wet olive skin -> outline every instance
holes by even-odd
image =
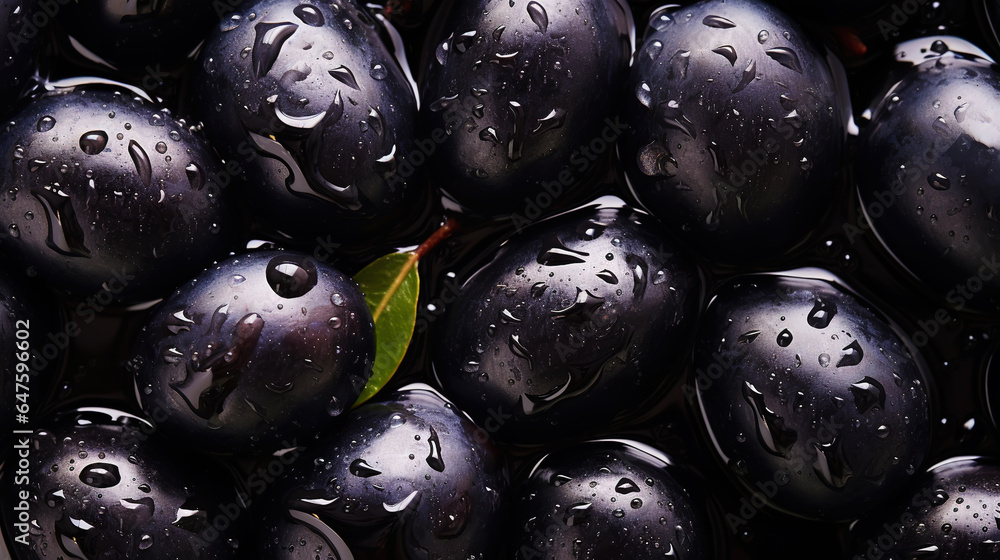
[[[6,180],[0,199],[0,222],[8,235],[2,249],[28,276],[37,274],[49,287],[81,297],[108,292],[120,303],[141,302],[161,297],[229,251],[238,228],[223,191],[211,180],[221,172],[221,163],[208,143],[180,122],[128,89],[97,85],[87,85],[37,98],[12,117],[0,138],[0,173]]]
[[[355,558],[377,558],[462,560],[467,559],[488,560],[501,558],[508,485],[507,470],[501,455],[485,433],[436,391],[425,385],[410,385],[388,396],[385,401],[365,404],[349,414],[342,430],[313,444],[256,510],[263,520],[257,532],[261,560],[310,559],[349,547]]]
[[[426,44],[421,75],[422,116],[428,136],[437,143],[429,169],[443,190],[461,206],[477,214],[502,215],[525,210],[526,198],[533,199],[540,193],[557,199],[583,184],[588,171],[596,167],[599,152],[610,153],[609,143],[621,135],[620,121],[613,118],[631,50],[629,34],[630,10],[623,2],[601,0],[569,3],[550,0],[510,3],[506,0],[457,0],[441,6]],[[602,149],[587,150],[593,141]]]
[[[871,121],[862,131],[857,168],[858,191],[867,222],[890,254],[901,266],[954,309],[996,314],[1000,308],[1000,252],[1000,192],[995,181],[1000,167],[996,154],[1000,146],[1000,127],[995,118],[995,107],[1000,101],[1000,74],[995,66],[985,61],[959,58],[949,53],[914,67],[875,107]]]
[[[836,189],[836,177],[845,140],[842,109],[828,64],[798,25],[764,2],[737,1],[704,1],[686,8],[655,10],[632,67],[623,112],[630,127],[621,140],[618,153],[627,173],[630,189],[642,205],[706,258],[734,265],[777,258],[801,242],[822,216]]]
[[[406,225],[420,198],[420,168],[401,168],[401,158],[415,151],[417,104],[415,94],[394,55],[380,38],[381,26],[352,0],[306,3],[295,0],[265,0],[245,3],[223,20],[204,45],[194,71],[193,101],[207,132],[229,162],[232,180],[245,183],[244,200],[252,221],[269,235],[309,242],[319,235],[331,235],[336,243],[359,244],[387,238]]]
[[[514,510],[510,518],[509,527],[511,557],[520,560],[543,557],[558,560],[595,560],[607,558],[631,558],[642,560],[675,556],[688,559],[712,559],[712,531],[699,501],[674,478],[677,469],[666,456],[633,442],[608,440],[587,442],[548,453],[532,467],[527,479],[517,486],[512,502]]]
[[[375,348],[374,324],[367,306],[354,281],[328,265],[296,252],[266,251],[231,258],[204,272],[164,301],[136,339],[133,367],[136,396],[145,413],[157,421],[163,431],[174,435],[188,447],[220,453],[257,453],[302,445],[354,403],[371,374]],[[280,274],[281,268],[294,266],[305,273],[292,277]]]
[[[26,491],[29,515],[37,527],[30,531],[28,547],[15,541],[10,549],[17,560],[39,560],[43,558],[173,559],[187,557],[214,560],[234,559],[241,541],[241,506],[228,475],[202,458],[191,457],[192,461],[181,461],[153,435],[155,428],[144,420],[109,409],[83,408],[66,412],[46,422],[30,436],[18,436],[18,445],[26,440],[30,451],[27,484],[17,481],[14,469],[5,469],[5,493]],[[225,529],[219,530],[212,526],[219,517],[225,520]],[[12,527],[12,507],[5,507],[3,513]],[[236,512],[231,519],[225,511]]]
[[[853,560],[861,560],[873,556],[886,560],[902,560],[912,558],[934,558],[938,560],[962,560],[974,558],[993,558],[1000,550],[1000,532],[996,520],[1000,515],[997,509],[1000,502],[1000,463],[993,457],[962,456],[948,459],[928,469],[891,503],[868,515],[851,528]]]
[[[492,259],[465,282],[434,336],[433,373],[446,394],[499,441],[522,443],[555,442],[562,438],[586,433],[634,406],[670,380],[696,317],[701,280],[694,265],[649,223],[653,219],[632,209],[591,206],[540,224],[509,240]]]
[[[791,276],[749,275],[730,280],[716,292],[707,309],[698,334],[692,377],[685,391],[700,416],[707,433],[707,442],[745,490],[777,510],[804,518],[831,521],[846,520],[861,514],[905,483],[920,466],[930,441],[930,418],[927,368],[894,326],[839,287],[824,280]]]

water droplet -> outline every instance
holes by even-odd
[[[162,154],[166,153],[167,149],[167,144],[161,141],[156,143],[155,148],[155,149],[158,153]]]
[[[541,6],[537,1],[532,1],[527,4],[527,10],[530,18],[535,24],[540,32],[544,33],[547,31],[548,21],[548,16],[543,6]]]
[[[390,418],[389,424],[391,428],[398,428],[406,423],[406,419],[399,413],[394,413]]]
[[[82,151],[88,155],[96,155],[101,153],[106,147],[108,140],[108,134],[104,131],[96,130],[84,133],[80,138],[79,145]]]
[[[749,344],[755,341],[757,337],[761,334],[761,330],[751,330],[739,336],[737,342],[741,344]]]
[[[658,40],[653,40],[646,45],[644,49],[644,53],[650,58],[648,59],[655,61],[661,54],[664,46],[662,42]]]
[[[797,441],[798,435],[794,430],[785,428],[783,419],[766,406],[763,395],[750,381],[745,381],[742,390],[743,397],[753,411],[757,431],[758,439],[768,452],[777,456],[787,458],[793,444]]]
[[[842,349],[842,354],[840,359],[836,365],[836,367],[844,367],[855,366],[861,363],[864,353],[858,341],[855,340]]]
[[[640,169],[645,175],[652,177],[662,176],[667,177],[674,177],[677,173],[678,163],[669,150],[657,140],[642,148],[637,156],[637,162]]]
[[[876,435],[881,439],[885,439],[890,433],[890,428],[886,425],[880,425],[876,430]]]
[[[615,487],[615,491],[620,494],[628,494],[633,493],[641,491],[640,490],[639,486],[632,480],[628,478],[622,477],[618,482]]]
[[[394,504],[389,504],[383,501],[383,507],[387,512],[396,513],[404,511],[414,500],[419,495],[419,491],[415,490],[402,500]]]
[[[229,344],[217,349],[210,346],[204,351],[204,357],[195,351],[189,361],[187,375],[184,381],[169,384],[185,401],[195,414],[206,420],[218,415],[222,410],[222,405],[235,388],[239,378],[238,371],[255,349],[265,323],[262,317],[256,313],[250,313],[238,320],[233,327]],[[219,334],[228,317],[228,305],[221,305],[215,310],[210,323],[210,332]]]
[[[84,232],[75,214],[75,210],[69,196],[60,190],[50,187],[32,189],[32,194],[42,205],[45,210],[48,223],[48,233],[46,241],[47,246],[59,253],[67,256],[82,257],[90,257],[91,253],[84,243]]]
[[[313,27],[322,27],[325,23],[325,19],[321,12],[316,7],[306,4],[301,4],[293,9],[293,13],[304,23]]]
[[[554,474],[549,480],[549,482],[552,486],[557,487],[561,486],[566,483],[571,481],[573,477],[563,474]]]
[[[556,237],[552,237],[544,244],[542,249],[535,260],[540,264],[546,266],[560,266],[587,262],[583,257],[589,256],[589,253],[573,250],[568,248]]]
[[[130,140],[128,151],[132,161],[143,183],[147,186],[150,184],[151,179],[152,167],[148,156],[143,148],[134,140]]]
[[[777,339],[777,344],[782,347],[788,347],[791,343],[793,339],[792,333],[788,329],[784,329],[778,334]]]
[[[828,302],[821,299],[817,299],[807,317],[807,323],[814,328],[821,329],[827,328],[837,313],[837,308],[835,302]]]
[[[766,54],[781,65],[794,71],[800,74],[804,73],[803,72],[798,55],[792,50],[786,47],[778,47],[765,51]]]
[[[508,143],[508,158],[512,161],[516,161],[520,160],[522,156],[525,114],[522,105],[516,101],[508,101],[508,107],[512,115],[513,124],[510,139]]]
[[[574,302],[567,307],[562,309],[550,310],[551,317],[558,319],[573,318],[584,321],[591,318],[604,304],[605,299],[599,296],[593,294],[588,290],[583,290],[578,287]]]
[[[447,61],[450,48],[450,40],[446,40],[437,46],[435,53],[436,58],[437,62],[441,65],[445,65]]]
[[[430,447],[429,455],[426,458],[426,463],[433,469],[438,472],[443,472],[445,465],[442,455],[442,450],[438,435],[435,429],[431,426],[429,427],[430,435],[427,441]]]
[[[588,502],[580,502],[567,507],[564,521],[566,525],[571,527],[579,524],[587,520],[589,516],[592,504]]]
[[[328,71],[329,75],[333,77],[340,82],[355,90],[360,90],[358,83],[352,71],[345,66],[342,65],[334,69]]]
[[[748,86],[752,81],[756,79],[757,74],[756,61],[752,59],[744,70],[740,81],[732,91],[734,93],[738,93]]]
[[[359,458],[352,462],[349,467],[349,471],[354,475],[363,478],[368,478],[382,474],[381,472],[370,465],[364,460]]]
[[[636,88],[636,98],[642,105],[648,108],[652,108],[652,98],[651,89],[648,83],[642,81]]]
[[[813,465],[814,470],[825,484],[834,489],[839,489],[844,487],[853,475],[853,471],[844,457],[839,437],[827,444],[813,443],[813,447],[818,455]]]
[[[145,534],[141,536],[140,541],[138,547],[141,550],[148,550],[153,544],[153,538],[150,534]]]
[[[458,94],[448,96],[444,96],[436,100],[430,104],[428,108],[433,112],[439,112],[443,111],[447,109],[458,99]]]
[[[967,102],[960,105],[955,109],[954,114],[955,118],[958,123],[963,123],[967,115],[969,103]]]
[[[309,292],[317,284],[317,272],[314,264],[309,258],[292,256],[279,256],[271,259],[267,266],[265,274],[268,284],[278,296],[289,299],[300,297]]]
[[[715,15],[709,15],[704,18],[702,22],[705,25],[709,27],[721,29],[727,29],[736,27],[736,24],[730,20],[721,16]]]
[[[194,190],[199,191],[204,187],[204,173],[201,167],[196,163],[193,162],[185,167],[185,172],[190,185]]]
[[[542,394],[531,394],[525,393],[520,396],[520,402],[523,413],[529,416],[548,410],[567,392],[572,382],[572,375],[567,372],[565,381],[546,392]]]
[[[501,145],[502,141],[498,137],[496,129],[492,127],[485,127],[480,131],[479,136],[480,140],[487,141],[493,143],[497,145]]]
[[[38,132],[47,132],[51,130],[56,124],[56,120],[51,116],[46,115],[40,118],[36,124],[36,128]]]
[[[109,463],[93,463],[83,468],[80,472],[79,476],[80,480],[86,484],[95,488],[109,488],[115,486],[121,482],[121,476],[117,466]]]
[[[336,396],[332,396],[326,406],[326,411],[329,416],[334,417],[339,416],[344,410],[344,404]]]
[[[537,121],[536,127],[531,131],[532,135],[536,135],[562,127],[565,121],[566,113],[563,109],[556,108],[551,110],[546,116],[539,119]]]
[[[761,30],[758,34],[757,39],[760,44],[764,44],[769,38],[769,32],[766,30]]]
[[[947,177],[940,173],[935,173],[928,176],[927,179],[929,185],[936,190],[942,191],[950,189],[951,184],[950,180]]]
[[[298,25],[286,22],[278,23],[266,23],[262,21],[255,26],[255,41],[252,56],[252,64],[256,77],[261,78],[267,75],[277,58],[284,43],[298,29]]]
[[[861,381],[851,384],[850,390],[854,397],[855,404],[858,410],[861,414],[865,414],[876,406],[884,410],[885,402],[885,390],[881,383],[867,375]]]
[[[530,353],[520,340],[519,334],[511,334],[508,339],[508,346],[510,350],[514,355],[527,361],[528,363],[529,369],[533,369],[532,358]]]
[[[460,34],[452,40],[452,45],[457,52],[464,53],[474,44],[478,33],[476,30],[471,30]]]
[[[375,80],[380,81],[385,80],[388,75],[388,72],[386,68],[383,64],[376,63],[372,67],[370,72],[370,76]]]
[[[737,53],[734,47],[729,45],[724,45],[716,48],[711,51],[722,56],[730,62],[731,66],[735,66],[735,62],[737,61],[738,57]]]
[[[826,353],[821,353],[818,358],[819,364],[823,367],[828,367],[831,361],[830,355]]]
[[[674,22],[671,12],[677,7],[674,5],[665,5],[651,12],[649,22],[649,26],[656,31],[661,31],[663,30]]]
[[[52,508],[60,507],[64,504],[65,496],[63,489],[53,489],[48,491],[47,491],[44,498],[47,505]]]
[[[683,113],[678,102],[673,99],[664,104],[660,104],[657,108],[660,121],[667,127],[681,132],[694,140],[697,136],[697,130],[693,124]]]
[[[605,269],[595,275],[599,278],[609,284],[613,285],[617,285],[619,282],[618,277],[610,270]]]

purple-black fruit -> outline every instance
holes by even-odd
[[[831,71],[824,57],[795,22],[763,2],[751,0],[711,1],[680,8],[672,5],[655,11],[633,64],[624,111],[629,127],[618,149],[633,192],[641,204],[680,235],[703,256],[728,263],[746,263],[762,259],[774,259],[802,241],[822,215],[833,195],[844,142],[844,116]]]
[[[432,174],[443,190],[460,205],[479,214],[500,215],[522,210],[539,196],[551,203],[586,184],[587,175],[611,149],[625,127],[614,115],[631,53],[632,15],[625,1],[604,0],[567,3],[557,0],[510,1],[506,0],[461,0],[442,5],[426,46],[421,78],[422,112],[433,153]]]
[[[800,517],[822,520],[844,520],[857,516],[892,493],[920,467],[929,445],[930,417],[926,366],[894,325],[835,284],[820,279],[778,275],[748,275],[729,280],[715,294],[708,307],[696,341],[693,378],[684,393],[696,403],[715,454],[747,492],[775,509]]]
[[[627,207],[591,206],[537,225],[508,240],[492,260],[466,281],[435,335],[434,373],[444,392],[500,441],[527,443],[549,442],[590,431],[635,406],[668,381],[681,357],[696,315],[700,294],[700,279],[694,265],[660,234],[649,216]]]
[[[870,227],[897,263],[955,310],[972,310],[997,314],[1000,310],[1000,190],[996,186],[1000,169],[1000,126],[994,109],[1000,102],[1000,74],[993,63],[950,52],[942,40],[930,47],[941,54],[915,67],[876,104],[869,124],[862,131],[856,177],[865,220],[850,232],[857,237]]]
[[[160,428],[192,448],[225,453],[261,452],[301,445],[353,404],[370,376],[375,350],[374,328],[371,315],[355,281],[326,264],[300,253],[265,251],[234,257],[206,271],[165,300],[138,336],[133,367],[136,396],[145,412],[159,422]]]
[[[402,388],[383,402],[369,403],[350,413],[341,430],[313,444],[261,503],[258,547],[260,560],[312,560],[317,553],[321,557],[370,559],[387,557],[404,560],[435,558],[442,560],[501,559],[508,480],[504,460],[487,435],[441,395],[423,384]]]
[[[712,530],[701,502],[675,479],[676,469],[670,459],[655,449],[625,440],[590,441],[547,454],[533,466],[527,479],[518,486],[510,523],[510,548],[515,559],[550,558],[556,560],[599,560],[611,558],[626,558],[638,560],[665,558],[712,559]]]
[[[81,298],[104,291],[120,302],[143,302],[163,296],[229,250],[238,227],[215,179],[222,171],[222,164],[208,143],[185,124],[128,88],[96,84],[57,89],[33,101],[11,117],[0,140],[0,172],[5,184],[0,200],[0,223],[8,235],[3,250],[30,276],[36,274],[49,286]]]
[[[419,169],[402,166],[402,158],[415,152],[417,98],[402,64],[379,37],[385,22],[377,22],[353,0],[337,0],[312,4],[290,0],[263,0],[245,4],[222,22],[203,46],[194,78],[194,99],[209,135],[226,156],[233,176],[246,182],[245,196],[252,218],[271,234],[309,242],[320,235],[332,235],[337,243],[357,243],[386,238],[407,225],[409,216],[420,197]]]
[[[235,559],[239,544],[242,506],[227,474],[195,457],[180,457],[157,441],[154,427],[143,419],[110,409],[82,408],[61,414],[28,436],[19,436],[15,450],[4,450],[13,467],[25,451],[29,467],[22,473],[7,467],[4,474],[5,493],[12,492],[4,504],[5,530],[22,538],[9,543],[17,560],[39,560],[45,558],[146,558],[163,560],[187,557],[211,560]],[[14,505],[26,504],[26,515],[21,515]],[[25,531],[15,523],[27,523]]]
[[[1000,552],[1000,528],[997,521],[1000,516],[1000,463],[994,457],[954,457],[932,466],[891,503],[868,515],[850,529],[853,539],[852,560],[875,558],[886,560],[933,559],[938,560],[965,560],[995,558]]]

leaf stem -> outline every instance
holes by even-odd
[[[373,322],[377,322],[379,317],[387,306],[392,297],[400,287],[408,274],[423,256],[458,229],[461,224],[454,218],[448,218],[445,223],[413,251],[387,291],[372,315]]]

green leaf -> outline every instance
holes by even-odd
[[[413,253],[393,253],[377,259],[355,275],[354,279],[359,285],[375,321],[376,351],[372,375],[354,406],[358,406],[372,397],[391,379],[402,361],[413,335],[416,320],[419,288],[419,278],[416,265],[418,256]]]

